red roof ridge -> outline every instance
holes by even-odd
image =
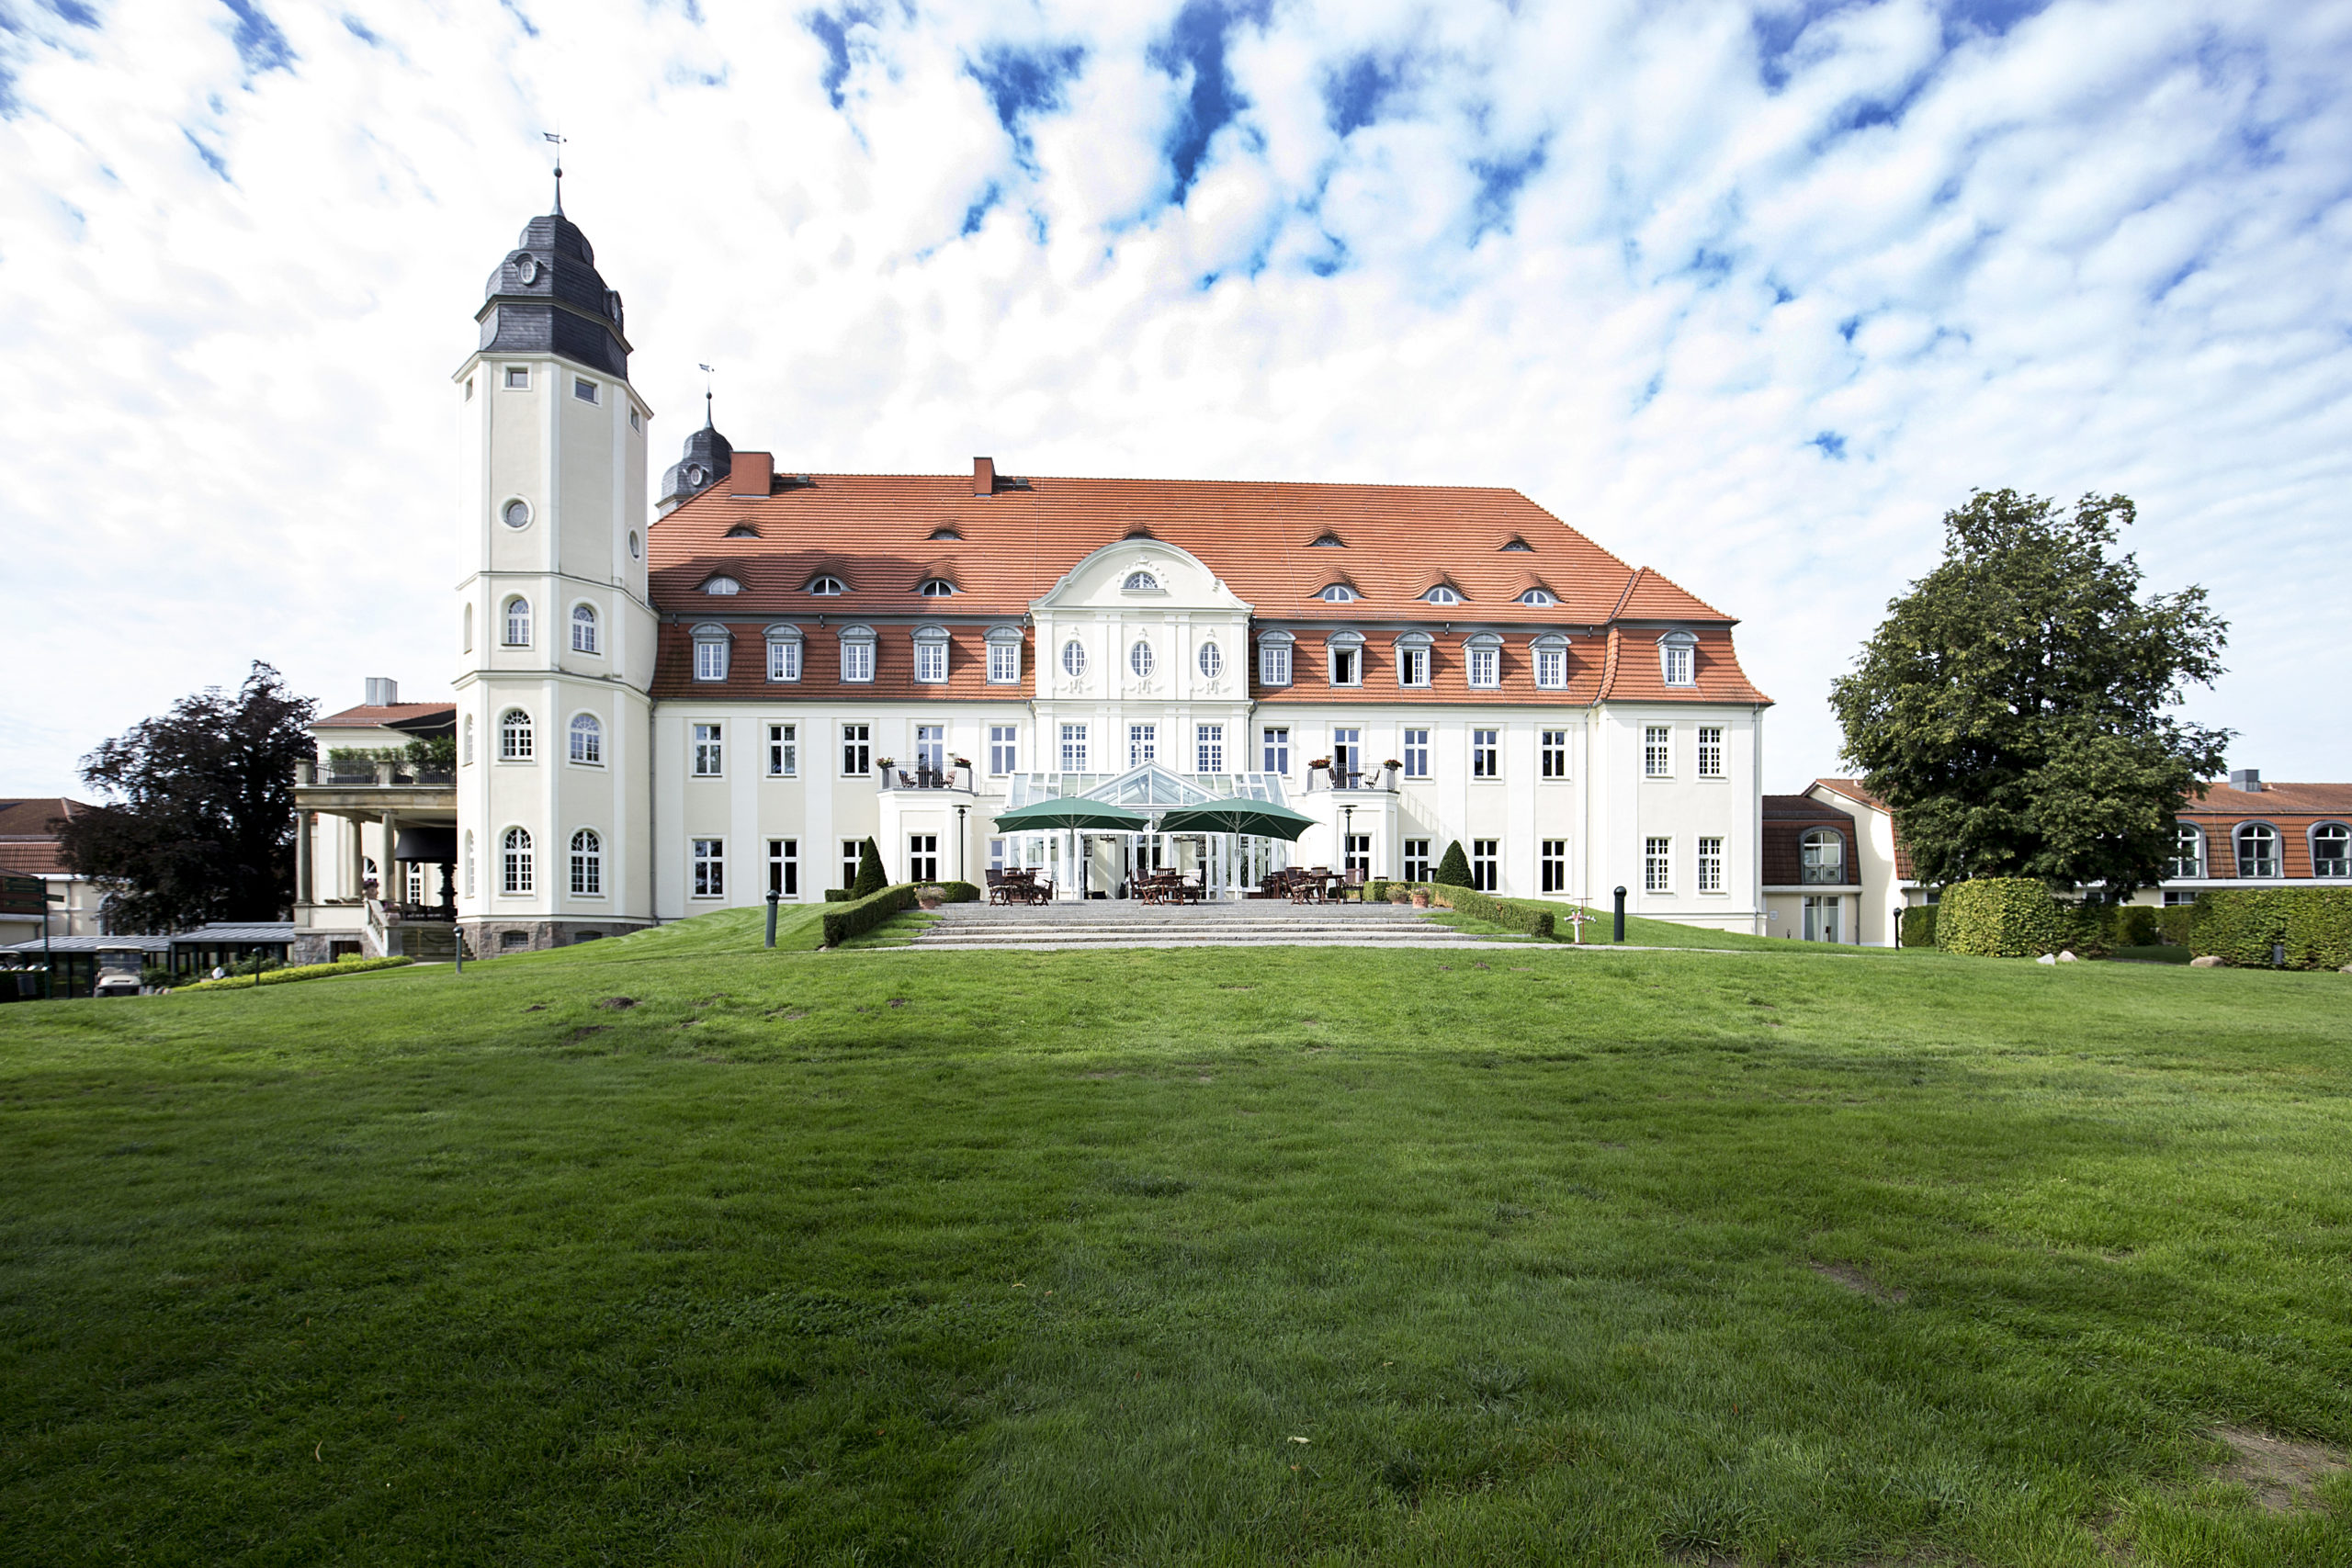
[[[1635,588],[1649,570],[1645,565],[1633,570],[1610,614],[1609,620],[1614,623],[1631,598]]]
[[[1604,701],[1612,696],[1617,677],[1622,637],[1618,629],[1612,624],[1606,633],[1606,652],[1600,684],[1594,700],[1598,702]]]
[[[1876,810],[1885,812],[1891,810],[1886,805],[1868,790],[1860,780],[1841,777],[1817,777],[1809,787],[1826,789]]]

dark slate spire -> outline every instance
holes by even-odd
[[[731,468],[732,445],[711,423],[709,392],[706,390],[707,423],[686,439],[681,461],[664,473],[657,503],[657,515],[662,515],[724,478]]]
[[[619,294],[608,288],[595,268],[593,250],[583,232],[562,214],[559,211],[529,220],[516,244],[488,280],[485,303],[479,314],[481,352],[553,353],[626,380],[629,348],[623,333],[623,308]]]

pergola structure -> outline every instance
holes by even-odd
[[[1141,817],[1148,825],[1139,830],[1024,829],[1018,822],[1001,828],[1004,863],[1052,868],[1057,897],[1115,896],[1138,872],[1160,869],[1200,872],[1207,897],[1238,897],[1270,873],[1288,866],[1291,835],[1162,830],[1161,821],[1182,810],[1239,801],[1262,804],[1287,817],[1282,776],[1272,773],[1185,776],[1150,761],[1116,774],[1021,773],[1010,779],[1006,816],[1057,800],[1081,800]]]

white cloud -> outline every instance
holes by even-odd
[[[1998,34],[1922,0],[1832,8],[1799,34],[1729,4],[1498,6],[1294,3],[1226,29],[1223,68],[1238,111],[1208,139],[1182,207],[1168,207],[1197,73],[1168,63],[1178,8],[1021,3],[841,11],[842,66],[804,15],[735,0],[323,11],[267,5],[258,36],[225,6],[93,1],[94,28],[35,6],[0,34],[0,545],[19,676],[0,704],[0,789],[70,790],[74,758],[181,693],[266,657],[338,705],[372,672],[447,687],[453,391],[484,275],[547,190],[540,130],[571,137],[568,204],[629,304],[636,371],[665,447],[699,422],[697,360],[719,363],[721,426],[792,467],[947,471],[987,451],[1013,471],[1505,483],[1744,619],[1743,657],[1779,699],[1767,760],[1781,788],[1838,765],[1823,694],[1891,594],[1933,558],[1939,516],[1975,485],[2131,492],[2143,506],[2136,545],[2158,587],[2203,581],[2235,624],[2231,676],[2194,711],[2247,732],[2236,753],[2277,776],[2352,777],[2343,727],[2310,723],[2307,692],[2341,683],[2352,371],[2346,254],[2352,11],[2302,5],[2058,2]],[[1030,92],[1012,134],[990,94]],[[1357,123],[1342,137],[1332,105],[1353,81]]]

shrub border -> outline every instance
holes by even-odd
[[[827,907],[821,918],[824,947],[832,948],[879,926],[917,904],[917,884],[905,883],[888,886],[863,898]]]
[[[171,987],[174,991],[220,990],[334,977],[413,964],[417,960],[402,955],[348,958],[329,963],[277,968],[252,976],[230,976],[215,980],[209,979]]]

